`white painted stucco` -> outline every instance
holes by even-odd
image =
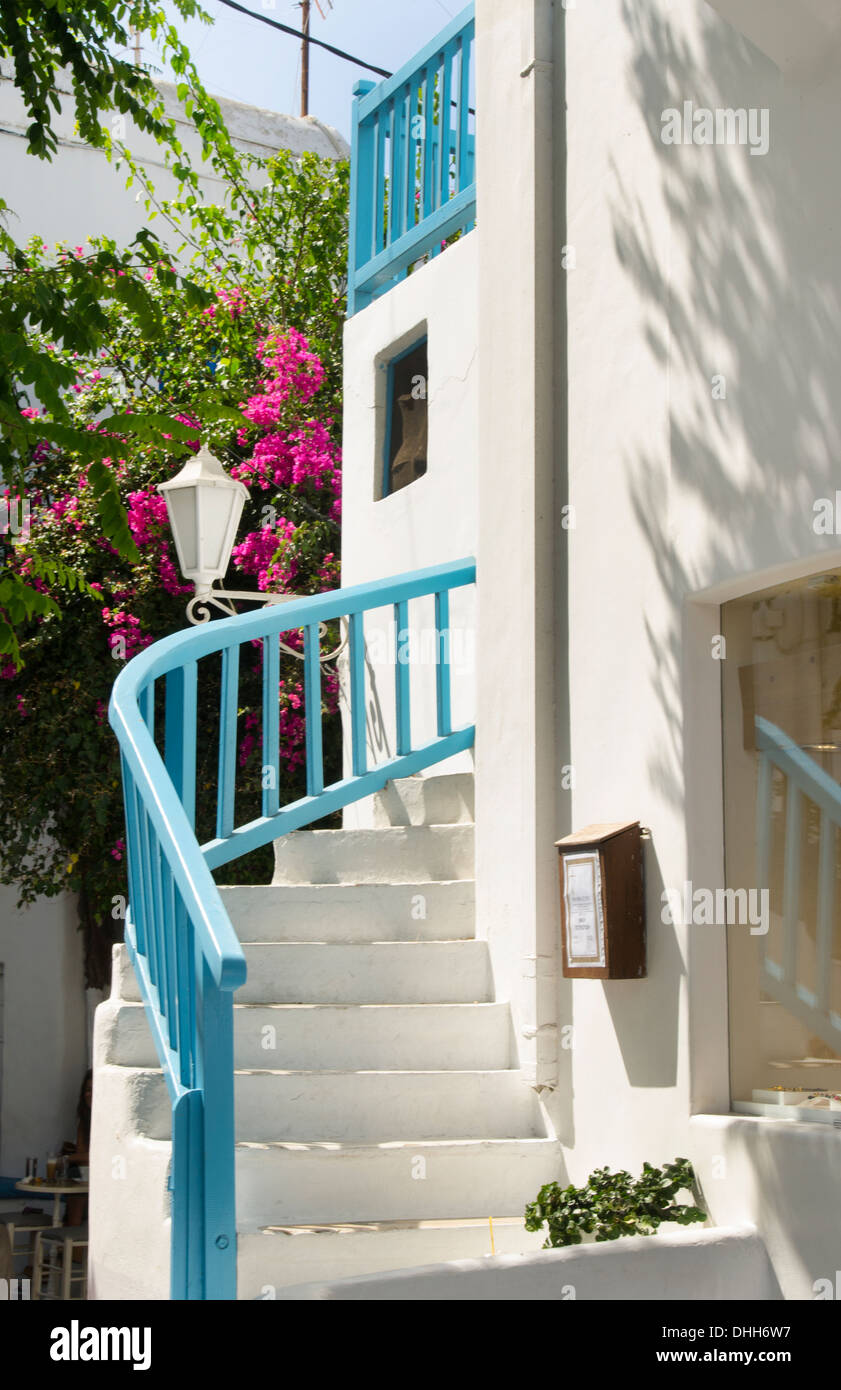
[[[54,120],[60,148],[50,163],[31,157],[26,150],[25,132],[29,124],[22,99],[11,79],[10,61],[0,62],[0,158],[3,170],[4,197],[13,211],[8,223],[9,231],[21,244],[37,233],[50,244],[60,241],[81,245],[89,235],[106,235],[125,247],[146,223],[145,196],[136,185],[126,189],[127,170],[109,164],[104,154],[85,145],[75,132],[72,103],[66,99],[67,83],[60,78],[58,91],[65,94],[65,108]],[[327,158],[347,158],[350,151],[340,134],[313,117],[287,116],[218,97],[218,101],[231,136],[238,149],[266,158],[285,148],[299,154],[308,150]],[[177,187],[154,140],[117,113],[102,122],[129,147],[134,157],[147,169],[159,197],[173,197]],[[201,164],[200,138],[178,104],[172,84],[160,83],[169,114],[177,118],[179,136],[201,174],[201,188],[208,201],[219,201],[224,193],[224,182]],[[166,243],[177,244],[161,217],[149,224]],[[124,131],[115,122],[124,120]]]
[[[556,1302],[744,1300],[775,1301],[781,1296],[771,1263],[756,1231],[748,1226],[713,1230],[662,1232],[653,1237],[633,1237],[614,1244],[591,1244],[533,1253],[460,1260],[393,1272],[296,1287],[278,1292],[278,1298],[319,1301],[551,1301]]]
[[[713,1155],[689,1123],[691,1113],[729,1111],[724,930],[661,925],[660,890],[688,879],[715,888],[723,885],[719,668],[710,653],[721,601],[767,580],[838,565],[837,541],[812,532],[813,501],[837,487],[841,413],[838,391],[841,265],[837,244],[837,118],[841,65],[818,83],[795,85],[702,0],[644,0],[630,8],[617,0],[556,10],[553,40],[542,0],[478,0],[480,304],[480,596],[477,762],[477,906],[492,945],[497,985],[519,1000],[521,1053],[555,1092],[542,1094],[564,1144],[569,1177],[577,1181],[603,1162],[632,1168],[687,1152],[696,1158],[708,1203],[728,1221],[753,1219],[771,1235],[787,1297],[808,1298],[829,1257],[815,1214],[832,1210],[838,1173],[828,1151],[808,1159],[810,1202],[805,1203],[790,1131],[770,1124],[749,1142],[743,1126],[728,1139],[729,1175],[717,1182]],[[645,825],[649,978],[638,982],[560,981],[552,1005],[538,980],[551,976],[558,931],[555,839],[570,828],[629,817]],[[770,152],[755,157],[746,146],[664,145],[662,111],[690,101],[711,108],[746,107],[770,112]],[[522,1033],[550,1038],[553,1022],[562,1030],[556,1077]],[[519,444],[522,492],[500,500],[504,461]],[[492,691],[487,677],[501,648],[520,680]],[[504,549],[507,584],[485,558]],[[713,399],[714,376],[726,377],[726,400]],[[553,591],[560,596],[551,631],[545,626]],[[554,382],[540,368],[548,351],[556,365]],[[574,506],[574,530],[560,522],[566,504]],[[564,797],[563,767],[573,767],[574,785]],[[554,324],[545,323],[545,299],[554,295]]]
[[[838,565],[837,542],[812,531],[814,499],[835,496],[840,442],[841,257],[837,243],[837,119],[841,63],[824,42],[819,80],[776,45],[770,16],[761,36],[740,17],[741,33],[704,0],[610,0],[565,7],[542,0],[477,0],[477,273],[478,564],[476,802],[477,927],[490,943],[497,994],[511,1000],[517,1047],[564,1144],[566,1177],[581,1182],[592,1169],[694,1156],[709,1207],[720,1221],[754,1221],[769,1240],[785,1297],[808,1298],[830,1255],[814,1214],[833,1209],[837,1175],[830,1153],[813,1135],[807,1160],[811,1201],[803,1213],[795,1132],[775,1124],[729,1129],[715,1150],[690,1117],[729,1112],[725,930],[661,924],[661,891],[689,879],[712,889],[724,886],[719,668],[711,653],[722,601],[776,580]],[[560,978],[556,838],[592,822],[638,818],[645,828],[649,975],[641,981],[567,981]],[[430,275],[443,275],[459,247],[349,323],[346,436],[350,498],[345,527],[346,581],[390,573],[391,541],[373,527],[370,472],[376,452],[374,362],[388,336],[420,322],[435,302]],[[746,108],[768,122],[769,148],[663,143],[663,112],[689,102],[712,109]],[[402,493],[398,541],[408,569],[452,522],[449,506],[426,515],[417,485]],[[411,290],[425,291],[406,316],[380,328]],[[471,325],[461,323],[451,352],[473,352]],[[813,36],[832,16],[817,2],[806,17]]]
[[[352,585],[475,555],[477,539],[478,451],[477,408],[477,233],[472,232],[347,321],[344,342],[343,563],[343,584]],[[428,472],[391,496],[380,496],[385,432],[387,364],[391,358],[424,336],[428,336]],[[369,753],[372,764],[395,754],[393,630],[391,610],[380,609],[365,619],[368,644]],[[472,589],[453,592],[451,603],[454,728],[474,721],[475,715],[475,595]],[[415,745],[435,737],[435,669],[432,659],[411,662],[412,731]],[[410,603],[409,625],[420,643],[433,637],[434,604],[431,598]],[[346,810],[345,825],[371,825],[374,805],[370,799]],[[472,755],[463,754],[447,762],[448,772],[472,768]]]
[[[819,79],[837,65],[841,51],[841,15],[834,0],[781,0],[707,0],[711,5],[733,26],[773,60],[781,70],[797,79]]]
[[[489,944],[496,998],[510,1000],[516,1050],[562,1142],[558,1179],[582,1182],[596,1166],[639,1168],[687,1154],[695,1162],[705,1205],[722,1230],[497,1264],[419,1272],[343,1292],[321,1286],[311,1297],[463,1297],[494,1282],[498,1297],[556,1298],[571,1267],[594,1297],[812,1298],[817,1279],[834,1279],[839,1247],[837,1134],[832,1129],[729,1115],[725,928],[664,926],[660,913],[662,888],[685,883],[723,888],[720,671],[712,651],[722,601],[782,578],[838,566],[841,549],[812,530],[814,499],[835,494],[841,438],[841,253],[838,248],[837,131],[841,69],[827,48],[821,82],[797,81],[745,38],[705,0],[608,0],[566,7],[543,0],[477,0],[477,231],[350,321],[346,334],[344,582],[351,584],[474,552],[478,557],[476,805],[476,927]],[[639,981],[567,981],[560,977],[556,838],[593,822],[638,818],[646,829],[648,976]],[[406,344],[424,322],[430,325],[430,455],[426,478],[377,503],[373,471],[381,466],[377,377],[383,354]],[[752,108],[770,115],[770,149],[663,143],[663,112],[690,102],[710,108]],[[432,332],[440,324],[442,373],[437,397]],[[376,685],[388,714],[389,681]]]
[[[76,1107],[83,1076],[90,1063],[86,997],[83,985],[83,952],[74,897],[41,898],[28,909],[16,909],[17,891],[0,885],[0,963],[3,967],[2,1074],[0,1081],[0,1176],[23,1177],[27,1157],[38,1157],[41,1176],[48,1154],[55,1153],[64,1140],[76,1141]]]

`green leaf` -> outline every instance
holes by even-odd
[[[120,557],[133,562],[139,561],[140,556],[128,525],[127,516],[119,492],[115,474],[103,464],[95,461],[88,470],[88,481],[95,497],[104,537],[116,550]]]

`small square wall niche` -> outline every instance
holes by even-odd
[[[423,337],[392,358],[387,365],[386,408],[382,497],[387,497],[416,481],[427,472],[428,419],[427,415],[428,339]]]

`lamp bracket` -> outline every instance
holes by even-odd
[[[211,618],[211,605],[229,616],[237,616],[236,601],[269,606],[295,601],[300,595],[289,594],[257,593],[250,591],[230,591],[223,589],[205,587],[197,591],[186,606],[186,616],[193,625],[206,624]],[[344,625],[341,643],[333,650],[318,657],[322,665],[336,660],[348,645],[348,625],[340,618],[340,625]],[[304,659],[304,653],[280,641],[280,650],[300,660]],[[319,638],[327,636],[327,624],[322,621],[319,625]]]

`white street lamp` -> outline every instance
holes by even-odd
[[[229,614],[235,614],[236,610],[230,601],[236,599],[267,603],[281,602],[294,596],[228,591],[213,586],[226,574],[244,503],[250,494],[244,484],[228,476],[220,461],[203,445],[175,477],[157,487],[165,499],[180,568],[183,575],[194,583],[196,593],[187,606],[187,616],[192,623],[204,623],[210,619],[209,603]]]
[[[244,504],[249,495],[245,485],[227,475],[220,461],[203,445],[174,478],[158,486],[158,491],[164,496],[181,573],[194,584],[196,592],[185,610],[190,623],[201,624],[210,621],[210,604],[232,616],[237,615],[233,600],[272,605],[294,601],[299,595],[224,590],[213,586],[226,574]],[[347,644],[346,633],[338,647],[318,659],[323,663],[335,660]],[[301,660],[304,654],[281,641],[280,649]],[[321,637],[327,634],[326,624],[321,623],[318,630]]]

